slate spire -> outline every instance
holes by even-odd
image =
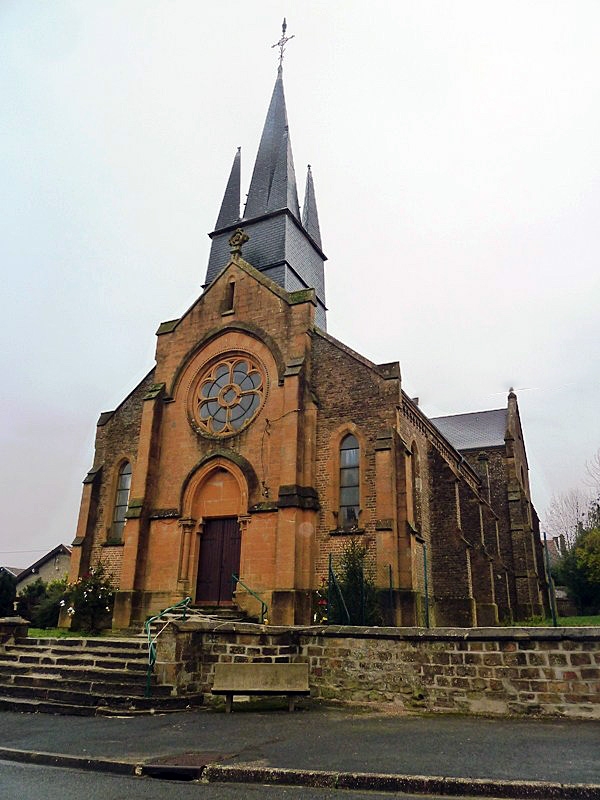
[[[300,216],[296,182],[288,124],[281,67],[278,72],[263,130],[252,177],[243,218],[250,218],[281,209],[288,208],[299,221]]]
[[[322,246],[317,208],[312,173],[310,163],[307,169],[306,187],[305,191],[302,218],[302,224],[306,231],[318,245],[320,247]]]
[[[217,230],[221,229],[238,222],[240,218],[240,197],[241,175],[241,148],[238,147],[233,163],[216,225]]]
[[[230,257],[229,238],[236,228],[241,227],[249,238],[244,247],[244,259],[288,292],[294,292],[309,288],[314,289],[316,302],[315,321],[320,328],[326,329],[324,273],[325,256],[322,248],[312,174],[309,168],[303,214],[301,218],[288,124],[283,84],[282,69],[280,63],[262,134],[242,219],[239,219],[240,173],[240,152],[236,155],[215,229],[210,235],[212,241],[205,286],[209,286],[227,265]],[[281,48],[289,40],[284,34],[277,46]]]

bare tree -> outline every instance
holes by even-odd
[[[600,447],[591,459],[586,464],[586,470],[587,476],[586,483],[593,489],[595,499],[600,498]]]
[[[571,489],[563,493],[554,495],[544,517],[544,527],[549,536],[559,539],[561,551],[573,544],[578,533],[586,523],[591,502],[593,498],[592,493],[577,489]]]

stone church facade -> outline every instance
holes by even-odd
[[[372,577],[387,597],[386,624],[422,625],[426,585],[432,625],[473,626],[529,617],[542,612],[544,575],[537,518],[531,500],[526,456],[516,397],[511,391],[506,409],[430,420],[402,389],[399,363],[375,364],[326,333],[324,261],[312,174],[308,169],[303,209],[300,213],[280,68],[266,119],[245,208],[240,215],[240,153],[236,154],[214,233],[204,291],[182,318],[163,323],[157,331],[156,366],[115,410],[99,416],[94,463],[85,479],[70,576],[73,581],[102,561],[118,584],[113,627],[127,628],[189,595],[197,606],[234,605],[255,615],[258,601],[231,577],[237,576],[267,604],[269,621],[275,624],[308,624],[312,619],[315,591],[327,575],[329,553],[338,554],[351,536],[365,544]]]

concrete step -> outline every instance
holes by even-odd
[[[94,640],[73,640],[76,644],[65,644],[68,640],[37,640],[21,640],[13,644],[7,644],[5,648],[7,653],[21,653],[34,655],[40,653],[63,655],[85,655],[89,657],[98,657],[103,655],[122,659],[137,658],[147,653],[148,646],[146,640],[132,639],[127,644],[123,643],[118,646],[108,645],[103,642],[99,643]]]
[[[56,700],[50,700],[28,697],[14,697],[5,695],[0,686],[0,710],[82,716],[129,715],[158,712],[163,713],[189,710],[202,704],[202,695],[196,695],[183,698],[133,698],[127,703],[112,703],[111,696],[104,698],[106,705],[85,705]]]
[[[54,703],[22,698],[4,697],[0,686],[0,710],[37,713],[44,713],[79,716],[95,716],[96,710],[90,707]]]
[[[106,645],[102,647],[97,644],[85,644],[66,646],[52,642],[48,645],[36,640],[31,641],[24,641],[14,644],[7,644],[0,656],[0,663],[42,664],[95,666],[107,669],[121,669],[144,670],[147,662],[147,644],[135,642],[135,647],[122,647],[115,648]]]
[[[250,619],[236,606],[191,606],[186,613],[185,621],[199,621],[203,619],[230,621],[247,621]],[[152,630],[159,629],[168,621],[183,621],[181,612],[169,612],[152,624]]]
[[[171,699],[170,686],[155,687],[150,699],[146,698],[143,688],[135,688],[132,692],[128,692],[125,687],[120,691],[115,691],[115,687],[109,688],[105,685],[96,685],[93,692],[86,688],[78,690],[59,687],[55,682],[54,686],[26,686],[3,684],[0,688],[0,693],[4,697],[56,702],[82,706],[96,706],[125,707],[143,705],[148,705],[148,700],[152,700],[154,704]]]
[[[11,676],[22,676],[32,674],[50,677],[56,679],[92,680],[94,679],[101,680],[105,683],[118,683],[127,682],[137,684],[145,684],[146,678],[146,667],[142,670],[127,670],[107,669],[90,666],[71,665],[41,664],[35,665],[15,662],[5,663],[0,659],[0,682]]]
[[[77,656],[69,657],[46,656],[41,653],[34,657],[26,655],[15,658],[8,658],[0,656],[0,664],[7,665],[23,665],[33,669],[40,667],[75,667],[93,669],[97,668],[107,670],[135,672],[145,672],[148,659],[123,661],[109,658],[82,658]]]
[[[38,645],[51,648],[84,649],[89,650],[93,649],[126,650],[138,650],[147,648],[146,642],[137,637],[66,637],[62,638],[48,637],[26,637],[28,638],[18,640],[14,646],[25,646],[30,647]]]
[[[91,678],[82,680],[61,678],[60,683],[60,689],[85,694],[91,694],[103,692],[116,696],[131,696],[138,697],[144,695],[146,688],[146,680],[135,683],[129,681],[125,682],[116,682],[110,683],[102,680],[101,676],[96,675]],[[40,689],[53,689],[57,687],[57,681],[56,676],[46,676],[29,674],[14,676],[11,681],[2,681],[2,686],[7,687],[26,688],[31,690]],[[152,696],[161,697],[170,697],[172,693],[172,687],[167,685],[158,685],[153,675],[150,683]]]
[[[62,714],[121,714],[176,711],[200,705],[203,699],[201,694],[179,697],[173,696],[173,686],[159,685],[154,674],[150,680],[151,697],[145,697],[148,656],[146,639],[49,639],[26,639],[5,647],[0,656],[0,708]]]
[[[66,654],[51,652],[45,653],[11,652],[2,657],[6,660],[23,663],[42,663],[103,665],[107,668],[125,669],[129,665],[134,669],[147,662],[147,654],[125,658],[117,658],[105,653],[85,654],[77,652]]]

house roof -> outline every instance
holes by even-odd
[[[63,544],[60,544],[54,548],[28,567],[20,571],[18,576],[18,581],[27,577],[33,573],[35,573],[46,563],[56,556],[64,554],[71,556],[72,548]]]
[[[430,420],[457,450],[464,450],[500,446],[504,446],[508,420],[508,408],[460,414],[434,418]]]
[[[4,565],[3,565],[1,566],[0,567],[0,571],[4,571],[8,572],[16,578],[23,571],[22,568],[18,567],[12,567]]]

